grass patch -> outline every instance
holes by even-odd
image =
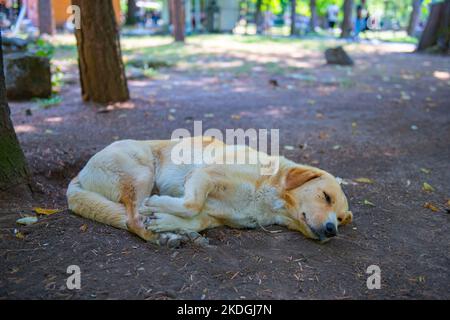
[[[43,99],[38,98],[32,100],[37,103],[40,108],[44,108],[45,109],[59,105],[62,101],[62,98],[58,95],[54,95],[49,98]]]

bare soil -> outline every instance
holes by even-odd
[[[214,74],[186,72],[177,68],[161,70],[166,77],[129,81],[132,101],[115,106],[110,112],[99,112],[99,106],[82,103],[78,83],[66,83],[62,89],[62,104],[47,109],[37,108],[35,103],[10,103],[15,127],[33,173],[35,192],[32,199],[17,193],[1,194],[0,202],[0,299],[374,299],[450,298],[450,215],[446,204],[450,197],[450,82],[450,58],[442,56],[422,55],[397,50],[393,45],[366,45],[351,52],[356,64],[352,69],[325,65],[322,53],[308,53],[296,59],[310,63],[308,68],[279,73],[253,68],[251,72],[237,75],[224,69]],[[175,250],[148,244],[129,233],[75,216],[67,210],[65,198],[66,186],[91,156],[116,139],[168,139],[175,128],[193,129],[192,120],[203,120],[203,128],[270,128],[280,129],[281,153],[294,161],[320,167],[347,181],[345,187],[355,219],[353,224],[342,228],[338,237],[323,245],[305,238],[300,234],[275,226],[265,230],[237,230],[222,228],[206,231],[205,235],[215,247],[200,248],[188,243]],[[38,223],[25,227],[15,224],[18,217],[33,214],[32,207],[57,208],[63,211],[50,216],[40,216]],[[81,290],[68,290],[66,285],[68,265],[79,265],[82,273]],[[382,285],[380,290],[368,290],[366,268],[376,264],[381,268]],[[422,190],[424,181],[434,187],[433,193]],[[437,213],[423,206],[428,202],[439,208]],[[373,183],[353,182],[360,177],[372,179]],[[14,235],[14,228],[24,234],[23,240]],[[31,108],[32,115],[25,114]]]

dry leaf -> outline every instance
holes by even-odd
[[[45,209],[37,207],[32,209],[38,214],[45,215],[52,215],[57,213],[61,211],[62,210],[56,209]]]
[[[79,228],[81,232],[86,232],[88,228],[87,224],[84,224]]]
[[[18,232],[15,233],[15,237],[22,240],[26,237],[22,234],[22,233],[18,231]]]
[[[438,212],[440,211],[439,208],[436,207],[436,206],[429,202],[427,202],[424,204],[424,208],[426,208],[432,210],[434,212]]]
[[[433,192],[434,190],[434,188],[429,184],[425,182],[423,184],[422,190],[428,192]]]
[[[325,132],[320,132],[319,135],[319,139],[324,140],[329,138],[329,134]]]
[[[240,120],[241,118],[241,116],[239,115],[231,115],[231,118],[235,120]]]
[[[169,114],[168,117],[168,121],[174,121],[176,119],[173,115]]]
[[[368,178],[361,177],[353,180],[356,182],[360,183],[364,183],[371,184],[375,182],[373,180]]]
[[[366,205],[370,206],[375,207],[375,204],[371,202],[366,199],[363,201],[364,206],[365,205]]]

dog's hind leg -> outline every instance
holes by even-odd
[[[145,228],[145,221],[147,218],[139,214],[138,207],[148,194],[149,186],[153,185],[153,180],[151,175],[144,174],[143,176],[137,177],[128,176],[121,179],[121,189],[120,202],[124,204],[126,210],[127,220],[126,224],[129,231],[137,235],[147,241],[157,243],[158,237],[160,236]]]

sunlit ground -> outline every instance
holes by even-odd
[[[212,74],[219,72],[228,72],[236,75],[245,74],[251,71],[262,70],[272,74],[278,74],[299,69],[311,69],[323,62],[323,52],[326,48],[343,44],[348,52],[364,53],[411,52],[414,48],[413,44],[372,41],[364,41],[359,42],[342,40],[329,36],[296,38],[273,36],[239,35],[195,35],[188,37],[185,44],[174,43],[171,36],[141,36],[137,37],[123,36],[121,40],[123,56],[128,71],[136,73],[140,71],[144,76],[149,78],[158,76],[158,67],[153,67],[154,63],[167,65],[180,72],[190,72]],[[54,63],[64,70],[76,66],[76,43],[73,35],[58,35],[51,39],[56,48]],[[382,35],[387,39],[394,39],[403,35],[390,33]],[[141,66],[143,62],[153,62],[148,66]],[[371,37],[376,37],[372,33]],[[145,70],[136,70],[140,68]]]

